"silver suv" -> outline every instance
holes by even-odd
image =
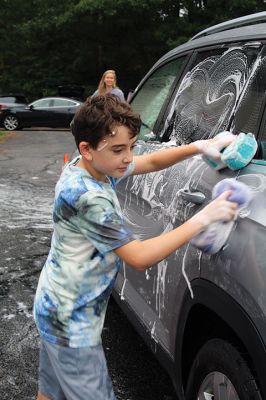
[[[154,65],[137,87],[131,99],[132,108],[141,114],[143,123],[136,151],[139,154],[215,136],[221,131],[228,130],[234,133],[252,132],[258,141],[258,151],[252,162],[242,170],[234,171],[227,169],[216,171],[207,165],[199,155],[158,173],[130,177],[118,186],[118,194],[127,223],[139,239],[146,239],[177,227],[197,212],[211,200],[212,187],[223,178],[233,178],[245,183],[253,190],[254,197],[244,218],[238,218],[225,246],[216,255],[209,255],[188,244],[154,267],[143,273],[124,265],[116,281],[114,296],[141,335],[172,377],[179,400],[257,400],[266,399],[266,380],[265,376],[266,356],[266,116],[266,11],[217,25],[198,34],[185,44],[169,52]]]

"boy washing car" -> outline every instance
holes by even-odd
[[[116,400],[111,384],[101,343],[101,336],[107,304],[114,282],[122,261],[141,271],[152,266],[168,256],[213,222],[218,220],[229,221],[235,216],[237,205],[226,200],[231,192],[225,192],[178,228],[154,238],[142,241],[135,238],[125,224],[115,190],[116,183],[131,174],[142,174],[161,170],[187,158],[204,152],[210,144],[219,149],[227,146],[234,140],[234,136],[230,135],[133,157],[133,151],[140,128],[141,122],[139,115],[133,112],[128,104],[111,95],[90,97],[78,111],[73,121],[72,130],[80,155],[65,167],[56,186],[53,218],[54,222],[54,230],[50,252],[40,277],[34,304],[34,316],[41,338],[38,400],[54,399],[81,400]]]

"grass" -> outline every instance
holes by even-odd
[[[1,139],[8,135],[9,132],[7,131],[1,131],[0,129],[0,139]]]

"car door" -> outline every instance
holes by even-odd
[[[143,120],[143,127],[136,151],[139,154],[153,151],[172,145],[176,146],[211,137],[228,128],[258,57],[261,45],[242,45],[236,44],[229,47],[212,48],[195,51],[184,74],[178,76],[176,88],[167,107],[162,109],[156,124],[150,123],[149,118],[152,118],[157,100],[156,96],[145,96],[146,87],[154,87],[153,75],[149,76],[132,101],[132,107],[140,113]],[[234,177],[236,173],[227,169],[217,173],[203,162],[201,156],[196,156],[163,171],[146,175],[129,177],[127,181],[118,187],[119,196],[127,223],[138,238],[144,240],[168,231],[180,225],[197,212],[210,200],[213,186],[220,180],[226,177]],[[186,279],[192,280],[200,275],[201,252],[188,244],[144,273],[136,271],[125,265],[119,275],[115,289],[135,313],[152,338],[151,343],[158,342],[170,355],[174,355],[176,326],[183,296],[189,283]],[[160,67],[153,73],[160,76]],[[167,79],[162,73],[162,80]]]
[[[161,144],[154,131],[160,115],[166,107],[175,87],[175,83],[183,71],[189,59],[188,54],[165,63],[159,68],[152,72],[136,91],[131,102],[133,109],[141,114],[142,123],[139,138],[136,149],[136,153],[142,153],[154,149],[160,148]],[[148,175],[145,177],[138,177],[132,181],[132,177],[127,181],[126,185],[118,186],[118,196],[123,210],[125,214],[127,224],[131,227],[135,234],[142,239],[149,237],[149,230],[152,235],[161,233],[161,226],[151,218],[146,218],[153,208],[150,205],[149,193],[139,193],[137,189],[145,185],[145,179],[149,179]],[[138,308],[142,306],[142,301],[149,303],[150,300],[145,296],[145,299],[141,297],[142,286],[142,282],[147,283],[152,285],[148,278],[149,275],[135,274],[134,271],[124,265],[123,270],[120,272],[116,281],[116,291],[121,294],[121,298],[134,306],[137,313],[139,314]],[[154,208],[153,213],[157,212]],[[134,222],[136,217],[138,221]],[[148,306],[151,312],[153,310]]]
[[[56,98],[55,97],[52,108],[53,116],[53,126],[64,127],[69,127],[70,122],[73,118],[78,106],[78,104],[76,101],[72,100]]]
[[[27,126],[50,126],[51,118],[50,110],[52,102],[52,98],[45,98],[43,99],[37,100],[30,104],[24,109],[18,112],[17,113],[18,117],[21,122],[22,125]]]
[[[266,111],[265,107],[266,97],[266,48],[264,47],[259,53],[250,74],[244,91],[240,98],[235,111],[231,127],[233,132],[252,132],[256,135],[259,147],[254,159],[244,168],[238,171],[236,175],[237,180],[246,184],[252,191],[253,198],[249,206],[241,214],[246,218],[239,217],[224,249],[215,256],[215,263],[210,261],[210,257],[203,255],[201,262],[201,274],[204,279],[213,282],[233,298],[246,311],[266,344],[265,316],[266,312],[266,295],[265,291],[266,279],[266,251],[265,247],[266,237],[266,140]],[[205,183],[208,177],[206,173]]]

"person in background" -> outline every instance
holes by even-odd
[[[103,73],[103,74],[98,86],[98,89],[94,92],[92,96],[99,95],[104,95],[108,93],[114,95],[116,95],[120,100],[125,101],[124,93],[123,93],[121,89],[118,88],[116,74],[114,70],[108,70]]]

